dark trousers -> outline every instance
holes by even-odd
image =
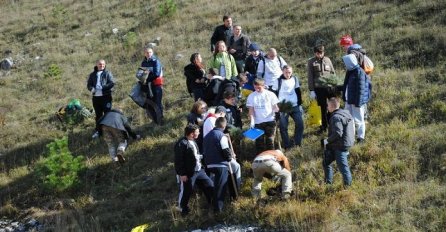
[[[161,118],[163,118],[163,107],[162,103],[163,91],[163,86],[161,85],[157,86],[152,86],[154,97],[153,99],[156,104],[157,105],[159,109],[161,114]]]
[[[255,125],[255,128],[260,129],[264,131],[264,134],[255,140],[256,151],[257,153],[255,154],[259,154],[262,152],[266,150],[274,150],[274,141],[276,128],[276,124],[275,120],[270,122],[266,122],[258,124]]]
[[[193,187],[194,187],[196,183],[200,189],[202,189],[203,192],[209,205],[211,202],[214,186],[212,181],[206,174],[203,169],[194,174],[194,175],[185,182],[180,182],[179,204],[182,210],[182,212],[187,213],[189,210],[188,204],[192,193]]]
[[[322,119],[322,124],[321,128],[322,130],[326,130],[328,126],[328,121],[330,117],[329,113],[327,110],[327,99],[328,99],[335,96],[334,95],[328,88],[315,88],[316,98],[318,105],[320,106]]]
[[[208,168],[209,172],[214,174],[214,183],[213,202],[214,212],[222,212],[223,210],[224,200],[225,198],[228,179],[228,167],[211,167],[213,168]]]
[[[96,131],[100,132],[101,130],[100,131],[99,119],[107,112],[111,110],[112,106],[112,98],[111,93],[110,95],[98,96],[93,96],[92,100],[93,106],[95,113],[96,127]]]

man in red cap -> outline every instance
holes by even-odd
[[[342,36],[339,43],[342,48],[343,48],[346,53],[347,53],[347,49],[352,45],[353,45],[353,40],[351,36],[347,34],[347,35]]]

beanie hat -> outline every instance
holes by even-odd
[[[349,54],[342,57],[342,58],[347,70],[349,71],[352,70],[358,66],[358,61],[355,55],[353,54]]]
[[[226,113],[226,108],[223,106],[217,106],[215,110],[215,114],[221,113],[225,112],[223,113]]]
[[[259,45],[255,43],[251,43],[249,47],[250,52],[251,51],[254,51],[261,50],[260,46]]]
[[[350,35],[345,35],[341,37],[339,44],[342,46],[349,46],[353,44],[353,41]]]

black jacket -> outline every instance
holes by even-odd
[[[197,83],[194,81],[199,80],[206,78],[205,73],[202,69],[198,68],[196,65],[191,63],[184,67],[184,75],[186,76],[186,80],[187,88],[189,93],[193,93],[193,90],[196,89],[204,88],[206,87],[206,83]]]
[[[115,83],[113,76],[111,72],[105,69],[104,69],[101,75],[101,79],[102,93],[104,95],[110,95],[113,90]],[[90,91],[96,86],[97,82],[97,77],[96,75],[98,71],[96,65],[93,72],[89,75],[89,77],[87,83],[87,89]]]
[[[225,107],[226,108],[226,112],[225,117],[227,121],[227,129],[231,129],[233,127],[237,127],[241,129],[242,127],[241,113],[239,109],[236,105],[230,105],[225,103],[223,99],[222,101],[220,104],[220,105]]]
[[[175,156],[174,164],[176,173],[181,176],[185,175],[189,178],[193,176],[195,172],[195,169],[197,160],[196,160],[193,148],[185,136],[177,141],[174,148]],[[198,145],[196,148],[198,149]]]
[[[264,58],[265,54],[262,52],[260,52],[259,56],[256,58],[253,57],[253,55],[249,55],[246,59],[245,62],[245,66],[244,71],[247,72],[248,72],[253,75],[257,75],[257,71],[258,63],[261,61],[259,60],[264,60]]]
[[[223,40],[228,47],[230,37],[233,33],[232,32],[232,25],[231,27],[227,27],[224,25],[220,25],[216,27],[213,34],[211,38],[211,51],[213,52],[215,48],[215,45],[218,41]]]

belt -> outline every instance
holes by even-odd
[[[269,161],[277,161],[274,159],[261,159],[257,160],[257,159],[252,162],[257,163],[261,163]]]

